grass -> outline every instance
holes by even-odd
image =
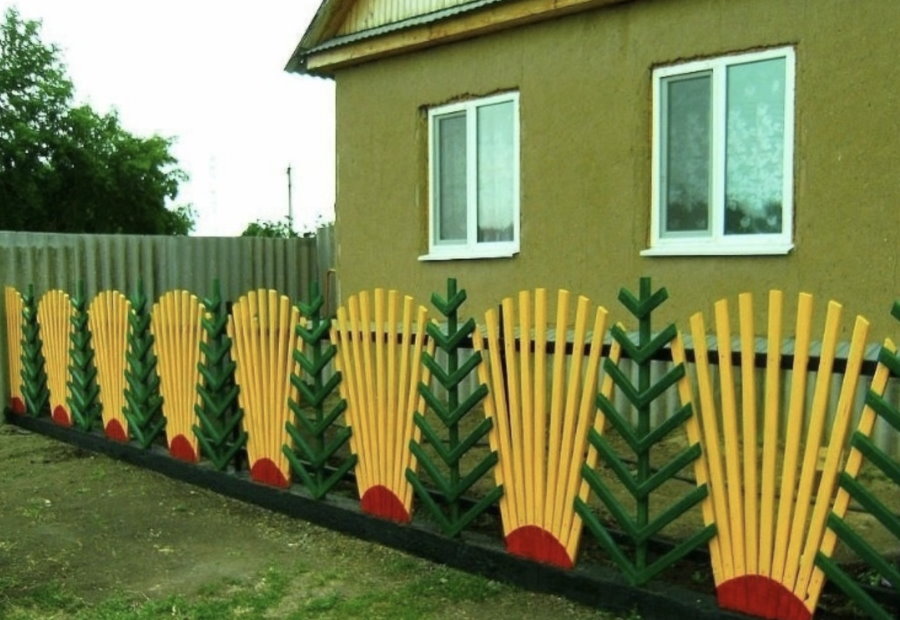
[[[262,618],[612,618],[616,616],[554,596],[537,594],[456,570],[223,497],[153,473],[60,444],[49,439],[0,424],[0,508],[0,619],[122,619],[163,618],[197,619]]]
[[[10,576],[0,578],[0,593],[19,592],[13,601],[0,595],[0,616],[11,620],[68,618],[93,620],[144,619],[168,617],[204,620],[239,618],[281,618],[290,619],[313,618],[463,618],[480,616],[482,612],[500,607],[506,611],[501,617],[580,617],[613,618],[617,616],[587,610],[561,599],[556,599],[552,610],[539,605],[539,615],[525,616],[526,602],[539,596],[492,581],[394,553],[397,557],[383,565],[383,579],[394,583],[395,587],[342,588],[355,577],[351,573],[333,570],[312,574],[300,568],[297,572],[272,567],[245,581],[225,579],[206,585],[190,596],[180,595],[152,598],[116,593],[96,603],[90,603],[57,583],[51,582],[29,587]]]

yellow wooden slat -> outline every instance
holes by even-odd
[[[255,342],[251,335],[254,323],[259,324],[259,319],[255,315],[257,305],[257,293],[253,291],[248,291],[245,303],[234,303],[232,315],[238,344],[235,348],[234,353],[236,367],[240,368],[239,358],[247,360],[246,366],[236,378],[240,380],[238,397],[244,412],[243,422],[248,435],[247,448],[249,457],[250,443],[256,433],[251,427],[248,417],[248,408],[252,406],[259,406],[262,396],[259,391],[259,374],[262,370],[258,352],[255,346]]]
[[[369,295],[367,291],[360,291],[359,296],[359,306],[362,337],[361,343],[363,370],[363,380],[365,388],[365,414],[364,419],[370,430],[371,450],[367,458],[372,460],[372,468],[375,478],[383,483],[386,481],[386,473],[381,467],[379,456],[382,447],[377,406],[375,372],[373,356],[373,344],[371,338],[372,321],[371,304]]]
[[[722,556],[718,537],[714,536],[709,542],[710,561],[715,584],[720,584],[723,580]],[[692,416],[684,423],[689,445],[695,445],[701,442],[701,434],[698,411],[694,410]],[[694,468],[696,483],[698,487],[709,483],[709,476],[706,450],[694,462]],[[682,406],[693,405],[693,392],[691,380],[686,372],[684,376],[678,383],[679,398]],[[674,365],[687,363],[682,335],[679,331],[676,338],[670,343]],[[701,504],[704,526],[708,526],[716,522],[712,498],[708,494]]]
[[[783,295],[781,291],[773,290],[769,292],[765,382],[765,394],[760,506],[759,555],[757,570],[760,575],[771,575],[774,533],[773,524],[775,513],[776,462],[779,449],[779,432],[781,379],[782,319]]]
[[[733,568],[735,575],[746,574],[744,556],[744,520],[742,494],[742,478],[740,468],[740,447],[737,420],[738,416],[734,388],[734,375],[731,357],[732,352],[729,314],[727,300],[719,300],[714,304],[715,314],[721,396],[721,415],[728,495],[729,525],[731,529]]]
[[[584,360],[584,350],[587,327],[589,299],[580,295],[577,301],[572,353],[570,357],[562,433],[558,444],[550,444],[551,449],[559,453],[558,464],[554,474],[552,485],[556,490],[555,500],[552,504],[553,512],[548,531],[565,543],[565,538],[562,531],[563,513],[572,511],[572,499],[566,501],[565,492],[569,469],[576,463],[579,470],[583,446],[575,445],[575,434],[582,377],[582,368]],[[548,487],[552,483],[548,479]],[[574,454],[577,449],[579,455]]]
[[[283,363],[281,374],[282,382],[282,391],[279,406],[280,416],[272,421],[277,424],[273,438],[275,442],[272,448],[279,458],[279,462],[288,481],[292,478],[290,465],[283,451],[283,446],[288,446],[292,451],[294,447],[292,440],[286,431],[286,423],[295,421],[289,405],[290,401],[301,403],[299,391],[292,385],[291,376],[300,374],[299,365],[294,359],[294,350],[303,352],[302,341],[297,334],[297,329],[300,319],[298,308],[292,304],[289,297],[283,295],[282,302],[285,309],[284,317],[286,331],[283,338],[284,348],[284,355],[281,359]]]
[[[542,500],[546,495],[546,454],[547,432],[547,395],[546,390],[547,356],[547,298],[546,289],[541,288],[535,290],[535,331],[534,386],[533,398],[534,416],[534,481],[533,496]]]
[[[694,348],[698,390],[700,400],[701,424],[709,469],[710,483],[710,494],[713,499],[713,507],[722,562],[721,578],[722,582],[727,581],[735,576],[733,545],[730,524],[729,507],[727,502],[726,479],[721,456],[717,416],[714,403],[713,388],[708,358],[708,348],[706,342],[706,330],[702,313],[696,313],[690,320]]]
[[[795,331],[795,340],[794,363],[792,368],[790,397],[788,409],[788,424],[786,434],[778,510],[776,524],[773,560],[770,577],[776,581],[781,582],[783,577],[794,504],[797,462],[804,416],[807,375],[812,314],[812,296],[802,292],[798,298],[798,307]]]
[[[351,431],[350,440],[350,447],[353,454],[357,456],[357,462],[354,469],[358,488],[363,489],[368,488],[370,480],[365,460],[359,459],[360,452],[363,448],[362,431],[359,427],[358,419],[359,415],[355,404],[359,402],[357,388],[356,373],[346,370],[353,368],[353,346],[350,323],[346,308],[342,306],[336,311],[336,318],[331,329],[337,334],[337,340],[333,340],[336,344],[337,350],[336,357],[336,369],[342,373],[342,379],[340,383],[341,397],[346,400],[347,406],[345,413],[346,422]]]
[[[582,528],[582,521],[573,508],[576,495],[581,478],[581,470],[586,458],[587,434],[596,417],[596,397],[598,376],[607,316],[607,310],[602,307],[597,307],[593,324],[588,361],[585,371],[585,380],[580,395],[577,424],[572,453],[573,457],[567,471],[566,489],[562,503],[566,508],[564,512],[560,539],[565,547],[570,558],[576,559]]]
[[[756,574],[758,569],[758,516],[759,512],[758,499],[757,418],[755,356],[755,332],[752,294],[744,293],[738,297],[741,352],[741,399],[743,476],[744,492],[743,499],[744,513],[745,567],[748,574]]]
[[[384,290],[377,287],[374,291],[374,299],[375,371],[375,409],[377,421],[376,432],[378,439],[378,450],[379,467],[386,479],[390,480],[392,471],[388,463],[389,454],[392,447],[388,439],[388,426],[390,426],[387,409],[385,345],[384,341],[385,329],[385,301]]]
[[[546,497],[543,513],[544,517],[539,524],[546,529],[550,526],[553,516],[553,509],[556,499],[559,453],[553,448],[559,445],[562,428],[563,409],[565,394],[565,381],[566,341],[567,337],[570,293],[566,290],[560,289],[557,294],[557,317],[555,327],[555,337],[549,427]]]
[[[536,490],[534,461],[544,456],[537,455],[534,450],[535,430],[534,426],[532,393],[533,389],[532,364],[530,345],[531,323],[531,297],[529,291],[519,291],[519,333],[520,343],[519,370],[521,377],[521,414],[524,464],[524,485],[522,492],[525,498],[525,520],[529,523],[534,523],[535,517],[544,498],[538,496],[533,492]]]
[[[434,341],[426,337],[427,309],[423,306],[419,306],[417,311],[416,326],[416,336],[412,362],[414,373],[408,385],[409,397],[408,405],[402,413],[408,439],[404,444],[408,445],[410,439],[419,444],[421,440],[421,429],[414,424],[413,415],[415,411],[423,411],[425,407],[425,401],[418,391],[418,385],[420,381],[427,386],[430,381],[430,373],[421,362],[422,354],[426,352],[433,356],[435,348]],[[406,510],[411,514],[412,508],[413,487],[404,479],[402,493],[398,491],[397,495],[402,498]],[[417,471],[417,462],[411,450],[407,449],[402,452],[407,456],[402,468],[405,473],[407,467],[414,471]]]
[[[813,566],[812,574],[807,589],[806,607],[810,610],[815,609],[824,584],[825,574],[817,567]],[[871,392],[878,395],[883,395],[891,373],[887,367],[880,362],[876,368],[870,387]],[[865,405],[861,414],[856,431],[867,437],[871,437],[877,417],[876,413],[870,406]],[[853,446],[850,451],[843,471],[852,478],[856,479],[863,462],[863,454]],[[840,519],[844,518],[851,499],[850,495],[842,486],[838,491],[831,511]],[[827,557],[831,557],[837,542],[837,537],[834,531],[829,528],[825,530],[819,550]],[[892,354],[896,353],[897,348],[894,342],[888,339],[883,343],[884,348]],[[830,457],[826,456],[826,465],[829,465],[828,461]],[[839,416],[843,410],[839,408]],[[845,382],[850,380],[845,377]],[[844,392],[842,387],[842,397]]]
[[[412,347],[413,298],[405,296],[403,302],[402,322],[401,329],[402,336],[399,380],[396,387],[398,394],[397,409],[408,407],[409,393],[410,362]],[[394,466],[399,476],[405,476],[403,464],[406,462],[405,453],[408,449],[406,445],[398,446]],[[405,425],[400,434],[400,442],[409,435]],[[396,480],[397,485],[402,484],[403,477]],[[401,422],[405,424],[405,420]]]
[[[825,461],[812,514],[800,559],[800,563],[794,589],[795,595],[801,600],[805,600],[809,597],[807,590],[813,571],[816,551],[820,548],[829,511],[836,486],[841,457],[844,450],[862,365],[869,325],[868,321],[861,317],[857,317],[855,323],[844,375],[831,429]]]
[[[508,408],[509,416],[508,420],[511,452],[511,477],[508,482],[508,486],[516,490],[513,496],[518,514],[527,523],[528,509],[526,505],[529,499],[525,494],[524,462],[518,367],[516,349],[515,318],[514,302],[512,298],[506,298],[502,301],[506,375],[508,386]]]
[[[828,305],[812,405],[808,418],[804,450],[794,511],[782,580],[784,584],[789,590],[793,590],[800,562],[800,554],[804,541],[813,487],[817,471],[818,457],[825,425],[832,380],[832,371],[835,357],[842,307],[832,300]]]
[[[486,406],[494,420],[494,426],[490,432],[491,440],[498,450],[499,461],[495,469],[495,484],[504,486],[504,493],[500,500],[500,506],[504,536],[518,528],[524,515],[520,516],[516,498],[517,488],[514,482],[513,467],[513,453],[510,440],[509,413],[505,396],[506,392],[505,378],[506,370],[502,365],[500,351],[500,328],[496,312],[492,309],[485,314],[485,323],[487,331],[492,383],[489,387],[490,391],[485,400],[490,402]]]
[[[364,370],[363,361],[363,340],[366,336],[360,323],[359,315],[360,313],[358,296],[351,296],[348,300],[348,307],[351,337],[352,363],[346,368],[347,375],[356,385],[356,401],[350,403],[353,413],[354,426],[352,431],[359,434],[360,440],[358,457],[359,461],[359,466],[365,470],[367,477],[365,486],[361,486],[361,480],[357,484],[360,496],[371,486],[375,485],[379,474],[375,471],[372,456],[374,449],[374,441],[371,435],[374,431],[368,412]]]
[[[614,390],[614,384],[611,375],[604,374],[604,378],[599,391],[606,399],[612,401]],[[589,444],[587,452],[586,464],[589,469],[595,469],[599,458],[599,454],[592,444]],[[613,341],[609,353],[608,358],[613,365],[617,365],[621,355],[621,346],[617,341]],[[595,417],[593,428],[598,434],[602,435],[605,427],[605,417],[601,411],[597,409]],[[582,480],[579,490],[578,496],[582,501],[587,502],[590,494],[590,487],[586,481]],[[624,329],[624,324],[618,323],[619,328]]]
[[[397,411],[397,381],[391,379],[398,376],[397,367],[397,328],[398,294],[396,290],[390,290],[387,295],[386,308],[387,316],[385,349],[382,351],[386,358],[383,367],[387,379],[384,386],[385,394],[385,407],[389,416]],[[402,429],[398,429],[395,424],[388,424],[386,431],[386,440],[389,447],[385,458],[391,461],[391,467],[395,474],[395,486],[399,488],[404,474],[398,461],[399,453],[403,451],[402,440]]]
[[[23,337],[22,324],[23,301],[21,295],[14,287],[6,286],[4,290],[6,317],[6,326],[8,373],[9,380],[8,387],[11,399],[18,399],[18,404],[23,404],[22,384],[21,375],[22,368],[21,355],[21,342]]]

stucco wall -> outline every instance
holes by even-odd
[[[801,290],[843,302],[847,313],[862,313],[872,320],[877,338],[900,332],[887,312],[900,291],[900,3],[892,0],[808,0],[645,0],[565,17],[342,70],[337,73],[337,200],[338,270],[343,297],[363,288],[392,287],[412,294],[423,303],[453,275],[469,293],[468,312],[479,312],[524,287],[564,287],[593,299],[623,317],[615,296],[621,284],[634,288],[640,275],[648,275],[671,292],[665,317],[685,321],[693,311],[710,309],[713,300],[749,289],[760,296],[756,305],[763,306],[768,288],[783,288],[791,299]],[[724,257],[640,257],[650,238],[651,69],[677,60],[787,44],[796,45],[795,248],[788,256]],[[483,95],[507,88],[520,91],[521,165],[521,253],[512,259],[420,262],[417,257],[427,252],[427,134],[425,108],[464,95]]]

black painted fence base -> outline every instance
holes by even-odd
[[[742,615],[720,610],[712,596],[662,582],[640,587],[630,586],[619,573],[601,566],[580,566],[567,571],[517,558],[507,553],[499,542],[479,534],[464,533],[461,539],[448,539],[427,523],[416,521],[408,525],[400,525],[369,516],[361,512],[357,501],[336,497],[316,501],[297,485],[286,491],[251,482],[245,473],[222,473],[204,464],[194,465],[173,459],[162,448],[155,446],[145,450],[132,443],[125,444],[112,441],[97,433],[88,433],[56,425],[48,418],[35,418],[6,413],[6,421],[14,425],[90,451],[102,454],[203,488],[369,541],[376,542],[438,563],[537,592],[555,594],[603,610],[626,613],[636,610],[643,618],[746,618]]]

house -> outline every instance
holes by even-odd
[[[814,293],[820,301],[832,298],[872,320],[877,337],[894,332],[888,309],[900,290],[900,62],[900,2],[821,0],[325,0],[289,61],[287,70],[331,78],[336,81],[337,219],[337,267],[343,295],[374,286],[397,287],[424,301],[452,275],[469,291],[468,312],[478,313],[519,289],[566,287],[614,308],[617,290],[646,274],[669,289],[668,318],[681,320],[721,297],[749,290],[762,297],[770,288]]]

